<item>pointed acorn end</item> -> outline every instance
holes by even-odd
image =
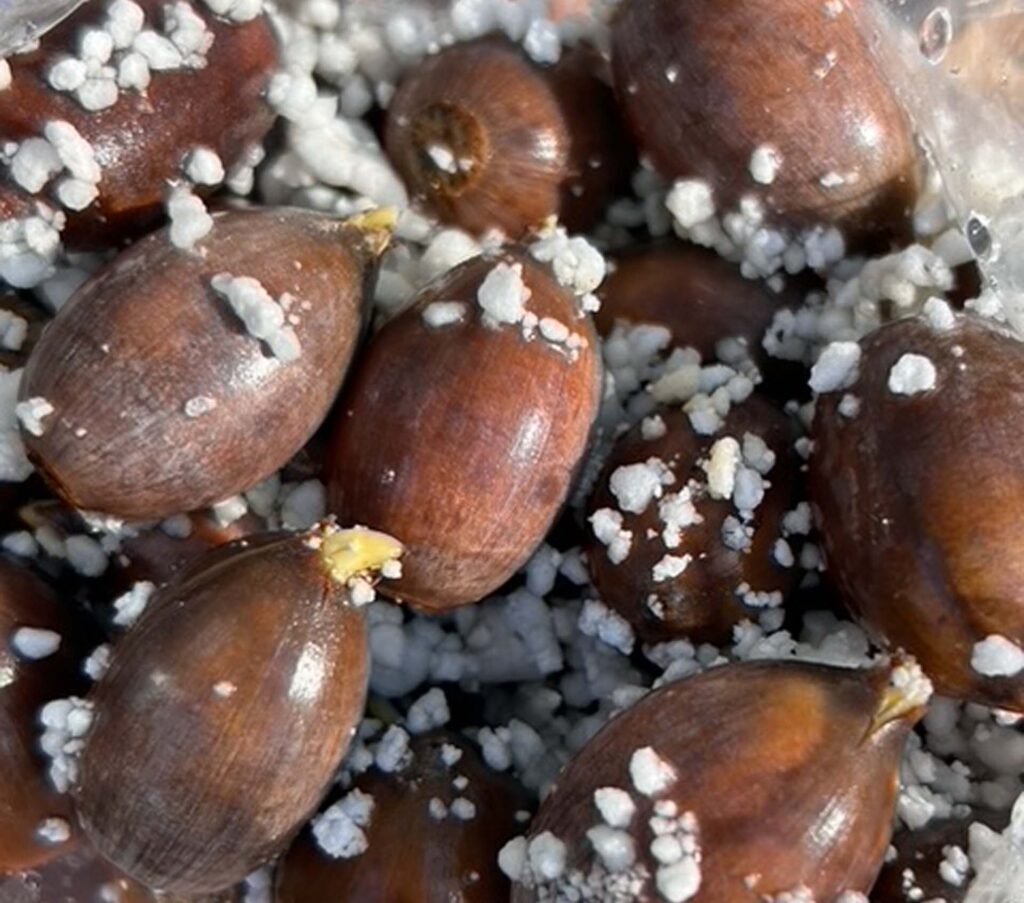
[[[932,684],[915,660],[908,655],[900,654],[891,661],[888,684],[881,693],[879,704],[872,718],[869,734],[873,736],[887,725],[895,721],[904,721],[908,727],[917,722],[923,715],[933,692]]]
[[[390,244],[398,218],[398,212],[395,207],[388,206],[373,209],[346,219],[346,224],[360,233],[365,251],[373,258],[381,256]]]
[[[326,522],[314,528],[310,535],[309,543],[318,550],[322,565],[332,580],[342,586],[349,586],[353,580],[374,580],[378,575],[391,579],[400,575],[399,560],[404,551],[403,544],[387,534],[362,527],[340,528],[332,522]]]

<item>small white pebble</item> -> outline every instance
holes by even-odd
[[[930,359],[921,355],[910,353],[904,353],[890,370],[887,383],[889,391],[895,394],[910,396],[931,390],[936,386],[936,370]]]
[[[45,658],[55,653],[61,645],[61,635],[51,630],[31,627],[19,627],[12,633],[10,642],[13,649],[20,657],[31,660],[37,660]]]

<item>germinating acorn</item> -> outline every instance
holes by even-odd
[[[682,635],[703,643],[727,641],[734,625],[768,607],[779,607],[796,585],[800,574],[793,549],[783,529],[784,518],[801,500],[801,483],[792,446],[796,435],[787,417],[768,401],[755,395],[733,408],[720,429],[710,437],[698,434],[683,411],[666,410],[617,439],[588,503],[590,539],[586,547],[589,570],[601,600],[625,617],[641,637],[655,642]]]
[[[834,346],[823,354],[849,362],[821,388],[830,389],[817,399],[809,477],[811,498],[817,512],[829,573],[855,615],[882,641],[913,654],[942,694],[1024,712],[1024,527],[1018,512],[1024,501],[1024,455],[1017,435],[1024,412],[1024,345],[990,320],[953,314],[942,305],[932,308],[929,318],[906,319],[881,327],[857,345]],[[819,375],[832,365],[823,355]]]
[[[199,192],[209,191],[210,172],[229,171],[263,140],[275,117],[264,95],[278,60],[278,45],[266,14],[241,24],[215,17],[206,3],[166,3],[162,0],[139,0],[135,3],[88,3],[44,38],[36,50],[10,57],[11,85],[0,93],[0,140],[19,144],[0,191],[0,211],[40,201],[67,219],[61,240],[73,247],[110,247],[154,222],[162,210],[169,182],[194,181]],[[193,164],[197,154],[201,160],[220,161],[204,168]]]
[[[655,690],[614,719],[591,740],[564,769],[530,827],[528,838],[518,838],[503,849],[500,862],[514,880],[513,903],[570,898],[571,888],[588,888],[590,899],[664,903],[757,903],[803,887],[815,900],[834,901],[843,891],[868,892],[888,846],[898,785],[897,775],[904,744],[930,693],[930,686],[912,664],[858,671],[794,662],[728,664]]]
[[[68,505],[135,520],[156,519],[206,506],[247,489],[280,468],[311,437],[335,398],[362,330],[365,290],[389,236],[389,217],[383,212],[341,221],[297,209],[231,211],[215,216],[212,232],[191,253],[173,246],[165,229],[139,242],[84,285],[60,311],[32,353],[20,386],[23,434],[29,456]]]
[[[37,712],[46,701],[75,691],[81,680],[76,674],[75,649],[79,646],[71,616],[59,603],[50,587],[29,571],[0,558],[0,763],[0,874],[35,867],[60,853],[69,832],[70,809],[66,798],[58,796],[48,782],[38,747]]]
[[[385,325],[370,341],[339,401],[327,463],[329,509],[343,520],[369,524],[400,537],[408,550],[402,576],[387,592],[426,610],[440,610],[477,601],[503,584],[539,545],[565,501],[597,411],[601,372],[592,323],[545,267],[522,252],[513,250],[467,261],[424,290],[410,308]]]
[[[916,152],[910,123],[859,32],[849,3],[828,4],[803,0],[649,0],[624,4],[612,27],[612,60],[617,96],[641,150],[665,178],[699,178],[708,182],[720,211],[735,210],[745,194],[761,198],[769,218],[792,228],[832,223],[853,239],[906,232],[916,192]]]
[[[497,852],[522,827],[515,817],[525,806],[527,794],[510,779],[487,768],[472,747],[456,735],[436,734],[411,743],[412,761],[402,772],[389,774],[373,771],[359,778],[343,799],[313,820],[312,829],[302,833],[278,866],[277,903],[322,903],[326,901],[401,901],[405,903],[491,903],[509,898],[509,881],[498,867]],[[358,813],[364,843],[350,844],[342,813]]]
[[[182,894],[210,893],[229,887],[278,853],[318,804],[344,754],[363,709],[368,669],[364,619],[358,605],[368,593],[367,574],[394,572],[402,546],[388,536],[363,529],[341,530],[326,524],[302,535],[267,534],[214,550],[157,593],[139,624],[117,644],[109,670],[91,695],[95,715],[79,763],[79,780],[74,792],[80,823],[93,845],[128,875],[156,890]]]

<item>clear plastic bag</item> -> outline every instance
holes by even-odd
[[[0,0],[0,58],[7,56],[40,36],[89,0]]]
[[[946,195],[985,276],[987,287],[999,294],[1005,316],[1018,332],[1024,335],[1024,0],[874,0],[850,4],[876,57],[896,89],[940,175]]]

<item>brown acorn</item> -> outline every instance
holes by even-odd
[[[702,178],[710,184],[719,210],[735,209],[741,197],[752,193],[763,200],[769,217],[790,228],[834,223],[851,239],[905,232],[916,193],[916,155],[910,124],[857,29],[849,0],[826,4],[792,0],[710,0],[682,3],[671,0],[625,3],[613,24],[612,59],[616,90],[626,118],[642,151],[665,178]],[[757,150],[767,159],[765,168],[751,162]]]
[[[5,903],[137,903],[243,903],[241,887],[212,896],[188,897],[157,895],[121,873],[77,837],[70,847],[58,857],[38,867],[0,878],[0,899]]]
[[[754,395],[731,410],[722,428],[712,436],[701,436],[693,428],[687,415],[677,409],[660,413],[664,431],[645,439],[646,425],[638,425],[616,442],[587,506],[591,529],[586,552],[591,576],[602,600],[623,615],[641,637],[653,642],[683,635],[704,643],[727,640],[735,623],[755,615],[763,604],[780,605],[796,585],[799,573],[782,531],[782,519],[800,500],[800,480],[792,446],[795,436],[787,417],[770,403]],[[736,456],[732,479],[737,490],[725,498],[704,470],[722,440],[735,443]],[[746,513],[737,506],[743,480],[751,481],[764,496]],[[616,529],[630,533],[626,554],[604,531],[609,518],[622,518]],[[630,497],[632,480],[652,481],[659,487],[639,502]]]
[[[341,222],[305,210],[271,209],[221,213],[195,255],[173,247],[165,229],[137,243],[84,285],[61,310],[32,353],[21,383],[21,400],[52,408],[24,437],[29,456],[58,493],[71,506],[140,521],[202,508],[250,487],[280,468],[311,437],[335,398],[361,332],[366,283],[390,234],[376,213]],[[273,313],[285,323],[263,341],[253,335],[242,318],[251,302]],[[282,337],[292,342],[279,349],[272,342]]]
[[[793,662],[761,662],[725,665],[654,690],[603,728],[564,769],[530,827],[529,838],[516,840],[502,851],[502,866],[516,877],[512,903],[554,899],[563,888],[588,887],[594,900],[626,899],[641,902],[755,903],[802,886],[817,900],[835,900],[842,891],[867,892],[876,876],[888,845],[898,785],[897,771],[906,738],[923,709],[930,687],[911,666],[860,671]]]
[[[901,320],[878,329],[861,342],[858,379],[844,389],[822,395],[817,401],[810,469],[810,494],[818,517],[829,573],[855,615],[882,641],[913,654],[942,694],[1024,712],[1024,673],[986,661],[986,653],[1004,648],[1012,666],[1013,646],[1024,647],[1024,529],[1016,513],[1024,500],[1024,458],[1016,438],[1018,422],[1024,414],[1024,350],[1019,341],[991,322],[960,314],[944,329],[921,319]],[[848,395],[858,407],[855,416],[843,415],[849,408]]]
[[[519,251],[469,260],[421,292],[414,305],[384,326],[371,340],[345,390],[336,413],[327,465],[329,509],[344,520],[369,524],[399,537],[407,548],[403,577],[388,588],[388,592],[426,610],[441,610],[480,600],[507,580],[540,543],[565,501],[598,408],[600,369],[592,323],[544,267]]]
[[[967,870],[962,867],[968,863],[951,847],[958,847],[961,854],[969,850],[969,826],[976,821],[1000,830],[1006,825],[1006,815],[976,810],[967,820],[949,819],[930,822],[921,829],[900,832],[892,839],[896,854],[884,864],[870,895],[872,903],[905,903],[908,899],[931,900],[941,899],[948,903],[963,903],[971,882]]]
[[[705,360],[714,360],[718,343],[727,338],[739,338],[755,362],[766,363],[762,340],[775,314],[785,302],[800,301],[790,294],[776,295],[759,282],[744,278],[735,266],[709,250],[681,242],[674,241],[629,250],[616,257],[608,275],[598,291],[601,307],[594,317],[601,335],[608,335],[618,320],[661,325],[671,331],[674,346],[695,348]]]
[[[185,158],[198,146],[215,151],[228,170],[241,160],[247,150],[264,139],[275,117],[263,95],[278,59],[277,43],[266,14],[242,25],[216,17],[202,2],[188,5],[214,38],[203,65],[192,68],[179,65],[149,71],[151,81],[143,91],[125,87],[115,92],[116,102],[101,110],[86,109],[73,93],[52,87],[56,67],[79,55],[86,33],[105,34],[108,3],[87,3],[61,25],[43,37],[37,50],[11,57],[12,85],[0,93],[0,138],[4,143],[43,138],[48,122],[69,123],[91,147],[100,171],[96,199],[80,211],[62,205],[58,192],[59,176],[33,196],[10,177],[0,189],[0,210],[4,217],[25,215],[16,209],[29,200],[42,200],[69,217],[62,239],[70,247],[111,247],[124,237],[139,233],[160,216],[168,182],[182,181]],[[136,0],[146,16],[141,29],[164,41],[169,20],[164,0]],[[115,49],[108,66],[120,65],[131,50]]]
[[[373,799],[369,825],[364,829],[367,850],[350,858],[333,858],[321,849],[308,831],[301,835],[278,866],[277,903],[321,903],[325,900],[418,903],[486,903],[509,898],[509,882],[496,863],[498,851],[520,828],[515,816],[523,807],[526,794],[510,780],[489,770],[467,743],[454,735],[439,734],[412,742],[413,763],[401,774],[368,773],[355,782],[355,789]]]
[[[48,586],[29,571],[0,558],[0,761],[4,762],[0,775],[0,874],[36,866],[61,853],[61,846],[43,826],[48,819],[60,819],[66,824],[71,818],[67,798],[58,796],[45,777],[45,765],[37,749],[37,712],[48,701],[75,691],[77,684],[75,652],[78,642],[72,622]]]
[[[339,764],[362,713],[368,670],[364,619],[352,598],[351,581],[392,561],[402,549],[392,538],[361,529],[341,530],[327,525],[301,535],[269,534],[217,549],[157,593],[139,624],[118,643],[109,670],[91,694],[95,716],[81,755],[75,796],[80,823],[92,844],[125,873],[156,890],[181,894],[211,893],[229,887],[280,851],[318,803]]]
[[[439,218],[477,234],[495,228],[516,239],[549,217],[563,214],[575,229],[590,225],[622,173],[624,156],[607,90],[595,76],[593,58],[586,50],[568,56],[557,66],[545,71],[529,60],[519,48],[505,39],[492,37],[450,47],[427,59],[407,75],[390,104],[385,139],[388,154],[414,196],[424,202]]]

